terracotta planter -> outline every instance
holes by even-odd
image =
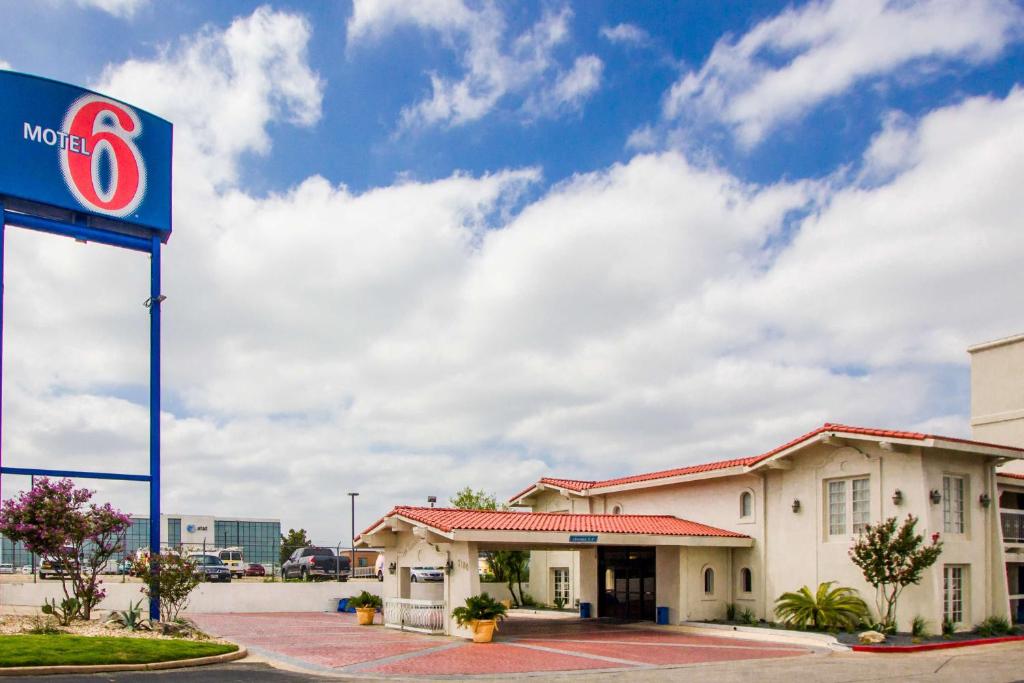
[[[376,609],[372,607],[361,607],[356,609],[358,625],[372,625],[376,611]]]
[[[496,620],[474,620],[471,624],[473,635],[473,643],[488,643],[492,641],[494,631],[498,628]]]

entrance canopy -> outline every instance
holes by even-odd
[[[521,512],[399,506],[395,508],[363,532],[357,541],[357,545],[386,546],[388,538],[397,533],[410,532],[431,543],[472,542],[481,548],[496,549],[509,548],[554,549],[578,548],[609,545],[620,546],[698,546],[744,548],[752,546],[752,539],[745,535],[668,515],[624,515]]]

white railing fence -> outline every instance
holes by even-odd
[[[384,623],[386,627],[432,634],[441,634],[445,633],[446,608],[445,601],[390,598],[385,598],[383,611]]]
[[[1004,543],[1024,543],[1024,511],[1001,509],[1001,518]]]
[[[377,578],[377,571],[375,567],[357,567],[351,571],[351,578],[355,579],[364,578]]]

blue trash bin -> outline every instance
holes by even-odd
[[[591,618],[591,603],[587,602],[581,602],[579,605],[579,615],[581,619],[587,619]]]
[[[346,612],[347,610],[349,598],[343,598],[338,601],[337,612]]]
[[[669,607],[660,606],[656,608],[656,623],[659,625],[665,625],[669,624]]]

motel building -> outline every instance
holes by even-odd
[[[908,587],[901,596],[897,618],[900,630],[909,630],[913,617],[922,616],[936,631],[947,618],[964,630],[992,615],[1024,622],[1024,339],[1023,335],[971,348],[973,440],[828,423],[781,446],[757,455],[605,480],[542,478],[510,499],[522,511],[486,511],[398,506],[362,533],[358,544],[383,549],[386,625],[470,637],[469,629],[459,628],[449,615],[468,597],[482,593],[477,560],[481,551],[512,549],[531,551],[529,591],[537,600],[550,604],[561,597],[585,616],[680,623],[724,618],[729,603],[770,622],[775,599],[783,593],[830,580],[857,589],[870,606],[876,594],[847,553],[863,526],[914,514],[921,535],[940,534],[944,547],[937,563],[926,571],[920,584]],[[411,599],[411,567],[446,567],[442,601]],[[1000,444],[982,438],[997,429]]]

